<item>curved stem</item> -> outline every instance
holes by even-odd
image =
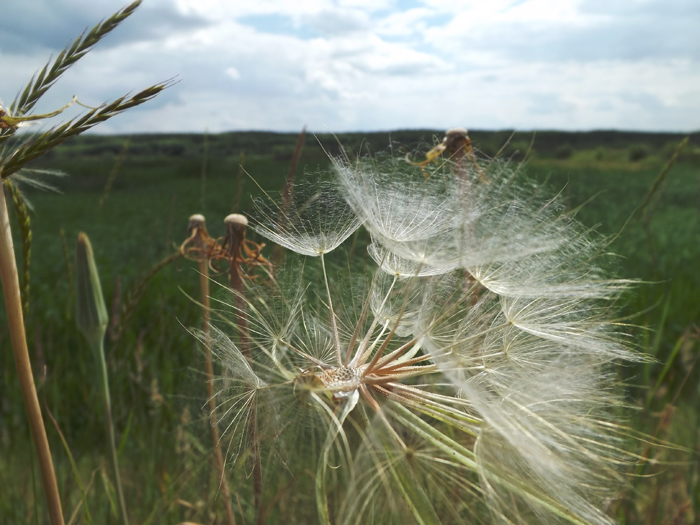
[[[0,278],[2,285],[14,357],[31,432],[39,462],[50,519],[52,525],[64,525],[62,510],[51,454],[33,378],[27,346],[17,270],[8,214],[4,193],[0,188]]]
[[[341,435],[347,447],[347,441],[342,426],[347,417],[357,404],[359,397],[359,393],[357,389],[345,398],[341,405],[337,416],[329,409],[327,405],[314,394],[312,395],[318,404],[327,412],[331,419],[331,424],[327,434],[317,466],[315,482],[315,490],[317,509],[319,516],[319,522],[324,525],[331,525],[331,520],[330,522],[325,482],[329,459],[329,455],[337,436]]]

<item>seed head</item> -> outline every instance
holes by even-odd
[[[194,228],[204,229],[206,228],[204,215],[200,214],[194,214],[189,217],[188,233],[191,233]]]
[[[340,191],[292,192],[297,202],[259,205],[252,220],[255,230],[272,241],[311,257],[300,271],[281,275],[274,288],[249,282],[230,304],[247,315],[250,353],[242,354],[240,337],[217,332],[213,349],[230,375],[218,396],[236,458],[244,449],[252,407],[266,407],[256,412],[258,435],[289,470],[293,470],[292,451],[298,451],[300,473],[316,460],[315,491],[320,522],[328,523],[331,513],[338,523],[389,522],[482,522],[484,507],[496,521],[511,523],[549,522],[612,523],[602,508],[622,483],[624,466],[637,460],[621,446],[626,432],[615,415],[622,405],[610,367],[613,362],[645,360],[628,348],[611,320],[611,303],[627,283],[608,279],[592,262],[601,246],[553,200],[542,197],[540,187],[517,179],[517,173],[501,162],[480,162],[465,148],[467,158],[417,166],[402,159],[333,160]],[[348,279],[328,269],[324,257],[362,224],[370,232],[369,257],[376,262],[369,279]],[[465,129],[449,130],[444,144],[461,139],[470,147]]]

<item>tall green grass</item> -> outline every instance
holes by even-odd
[[[71,262],[64,257],[60,231],[64,231],[69,247],[83,229],[91,238],[113,329],[123,322],[129,292],[141,277],[186,237],[188,216],[204,212],[212,237],[224,235],[223,218],[230,213],[237,191],[239,151],[216,152],[217,136],[211,136],[205,193],[201,196],[201,157],[198,151],[176,155],[138,155],[139,141],[134,137],[101,208],[99,202],[125,138],[89,138],[93,146],[112,143],[115,151],[93,155],[59,153],[43,162],[72,175],[59,183],[65,194],[25,192],[33,208],[33,265],[27,331],[40,398],[53,415],[76,462],[86,493],[86,500],[94,523],[117,523],[104,430],[101,399],[89,378],[97,372],[88,347],[76,330],[69,274]],[[698,424],[696,413],[700,367],[694,365],[700,349],[691,328],[700,322],[700,165],[687,157],[676,164],[662,187],[649,222],[653,253],[641,219],[628,220],[643,201],[667,158],[667,152],[653,152],[640,162],[629,162],[625,150],[595,147],[561,160],[536,154],[523,169],[561,193],[571,210],[585,203],[576,216],[603,236],[621,235],[610,245],[609,263],[619,277],[642,280],[624,299],[623,310],[631,337],[659,360],[659,365],[620,370],[620,378],[629,384],[629,403],[639,408],[632,422],[636,428],[696,451]],[[200,324],[200,309],[189,297],[198,297],[199,278],[195,263],[180,259],[159,270],[147,283],[143,297],[118,342],[108,334],[105,344],[115,430],[126,498],[133,523],[223,522],[223,507],[214,501],[220,496],[216,470],[212,468],[202,350],[185,328]],[[29,459],[32,454],[9,350],[0,354],[0,521],[10,523],[45,523],[44,503]],[[675,465],[644,471],[655,476],[634,484],[617,507],[621,523],[657,523],[679,517],[687,524],[698,510],[698,485],[694,462],[672,450],[654,450],[649,453]],[[76,523],[85,522],[81,492],[57,431],[48,426],[67,522],[76,510]],[[281,190],[289,165],[287,157],[268,146],[245,158],[245,168],[263,188]],[[250,523],[253,515],[251,483],[231,486],[236,517]],[[265,515],[272,524],[293,507],[297,523],[315,521],[313,505],[304,516],[281,493]],[[299,169],[316,170],[329,164],[316,149],[307,147]],[[245,187],[239,211],[246,212],[256,187],[244,177]],[[365,238],[355,238],[354,255],[361,260]],[[9,349],[8,333],[0,330],[0,348]],[[225,284],[226,267],[214,278]],[[230,479],[241,479],[241,473],[230,472]],[[655,393],[646,407],[649,388]]]

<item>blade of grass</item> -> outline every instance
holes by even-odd
[[[92,524],[92,518],[88,508],[85,489],[77,466],[68,444],[59,426],[45,402],[45,408],[49,417],[54,425],[66,452],[81,495],[81,499],[84,507],[85,517],[88,523]]]
[[[128,137],[124,144],[120,153],[114,164],[110,173],[101,197],[98,205],[98,209],[102,209],[104,203],[109,195],[110,191],[125,157],[129,147],[131,138],[132,137]]]
[[[680,348],[687,338],[685,333],[680,336],[680,337],[674,346],[669,357],[666,362],[653,388],[649,393],[647,397],[646,408],[649,408],[654,398],[671,367],[674,363],[678,355]]]
[[[72,514],[71,515],[67,525],[72,525],[77,517],[79,511],[83,504],[82,499],[76,506]],[[86,496],[90,491],[94,482],[95,476],[98,469],[92,470],[92,472],[88,483],[85,488]]]
[[[107,497],[113,516],[119,516],[119,507],[116,499],[116,495],[114,486],[111,482],[108,474],[104,465],[102,465],[100,471],[101,476],[106,497]]]
[[[117,449],[117,457],[120,456],[126,444],[126,441],[129,434],[134,413],[133,408],[129,415],[125,429]]]
[[[651,355],[656,358],[660,347],[666,321],[669,312],[671,300],[670,294],[665,301],[658,327],[652,343],[651,347],[648,346],[648,341],[646,347]],[[650,364],[644,368],[644,376],[645,384],[650,384],[651,364]]]
[[[414,475],[404,463],[395,464],[389,460],[388,466],[403,496],[404,501],[409,507],[417,523],[422,525],[441,524],[440,520],[428,496],[421,485],[415,482]]]
[[[638,211],[639,214],[645,218],[648,222],[647,209],[655,195],[657,194],[662,183],[677,160],[681,153],[688,143],[689,139],[689,136],[683,139],[676,148],[673,154],[662,170],[659,174],[649,190],[643,202]]]

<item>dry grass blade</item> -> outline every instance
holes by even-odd
[[[131,140],[130,136],[125,142],[121,151],[111,171],[99,202],[98,208],[101,209],[108,196],[121,166],[128,150]]]
[[[242,193],[244,185],[244,180],[243,176],[244,172],[245,154],[242,150],[239,156],[238,169],[236,175],[236,188],[235,195],[232,208],[232,213],[236,213],[240,211],[240,206]]]
[[[689,142],[689,136],[687,136],[678,144],[671,157],[657,177],[647,194],[642,204],[639,209],[639,214],[642,215],[647,222],[650,214],[647,213],[647,209],[658,192],[661,185],[671,169],[674,166],[680,155]]]
[[[125,329],[132,317],[142,297],[148,283],[159,270],[182,257],[182,254],[178,251],[167,256],[159,262],[154,265],[146,274],[141,277],[128,293],[124,308],[121,325],[118,330],[112,347],[112,351],[119,345]]]
[[[281,215],[285,215],[289,208],[293,195],[294,180],[299,160],[300,160],[306,133],[306,127],[304,126],[298,137],[291,162],[290,167],[282,193],[282,202]],[[273,267],[281,267],[284,259],[284,249],[279,245],[274,246],[272,258]]]

